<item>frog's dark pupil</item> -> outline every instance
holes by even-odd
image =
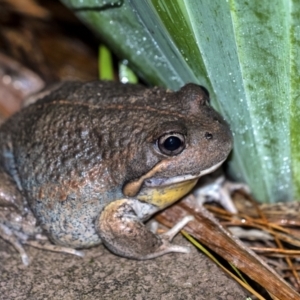
[[[164,145],[165,149],[169,151],[174,151],[178,149],[182,144],[182,142],[178,137],[174,136],[171,136],[165,140]]]

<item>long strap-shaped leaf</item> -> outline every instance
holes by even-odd
[[[300,106],[299,102],[300,32],[300,0],[275,0],[271,1],[245,0],[220,0],[216,1],[204,0],[117,0],[109,2],[105,0],[63,0],[69,7],[73,8],[79,16],[101,35],[120,57],[128,59],[132,68],[149,83],[163,85],[176,90],[186,82],[195,82],[205,86],[209,91],[214,105],[230,123],[235,139],[233,154],[230,161],[231,175],[249,184],[256,198],[265,202],[283,201],[300,198]]]

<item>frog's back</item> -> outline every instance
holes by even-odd
[[[138,93],[142,88],[138,86],[127,86],[121,85],[116,88],[116,83],[106,82],[92,82],[88,83],[74,82],[67,82],[56,91],[25,108],[4,123],[0,128],[0,164],[12,175],[16,169],[22,185],[26,190],[31,191],[35,186],[50,182],[58,182],[83,175],[83,173],[90,171],[96,166],[101,168],[103,157],[110,157],[109,148],[110,133],[109,126],[114,114],[107,114],[106,106],[121,103],[127,93],[135,89]]]
[[[167,93],[164,89],[158,88],[146,89],[142,86],[105,81],[83,82],[65,82],[49,94],[19,112],[0,127],[0,163],[7,165],[5,156],[12,154],[19,169],[21,178],[28,178],[35,174],[39,174],[39,181],[44,177],[51,180],[57,180],[53,176],[59,176],[55,170],[60,169],[59,175],[63,176],[75,169],[80,173],[87,171],[104,157],[109,158],[112,154],[109,150],[125,148],[130,144],[136,143],[134,132],[142,139],[144,123],[155,123],[158,114],[164,111],[169,113],[178,108],[167,100]],[[117,136],[122,128],[121,136]],[[119,129],[115,128],[118,123]],[[86,158],[83,162],[81,158]],[[136,110],[140,110],[137,114]]]
[[[151,101],[157,98],[159,101],[166,92],[164,89],[158,87],[147,89],[141,85],[131,84],[126,84],[110,81],[94,81],[90,82],[66,82],[59,85],[48,95],[44,96],[42,92],[43,98],[37,101],[41,104],[52,103],[64,100],[79,104],[80,103],[86,105],[100,105],[104,110],[107,105],[122,105],[126,104],[131,105],[138,102],[141,105],[147,105],[147,98]]]

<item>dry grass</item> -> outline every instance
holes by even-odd
[[[211,205],[200,207],[195,206],[196,201],[191,195],[158,215],[157,220],[167,226],[172,226],[180,219],[186,215],[192,215],[196,218],[185,227],[186,232],[207,247],[219,255],[266,290],[273,299],[300,299],[299,290],[299,275],[300,267],[299,263],[300,251],[299,211],[300,203],[269,205],[259,205],[247,195],[240,193],[236,193],[234,199],[239,211],[235,216],[224,210]],[[241,237],[242,241],[237,236]]]

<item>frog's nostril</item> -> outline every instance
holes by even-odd
[[[205,133],[205,137],[208,141],[209,140],[213,139],[213,135],[211,133],[207,132]]]

